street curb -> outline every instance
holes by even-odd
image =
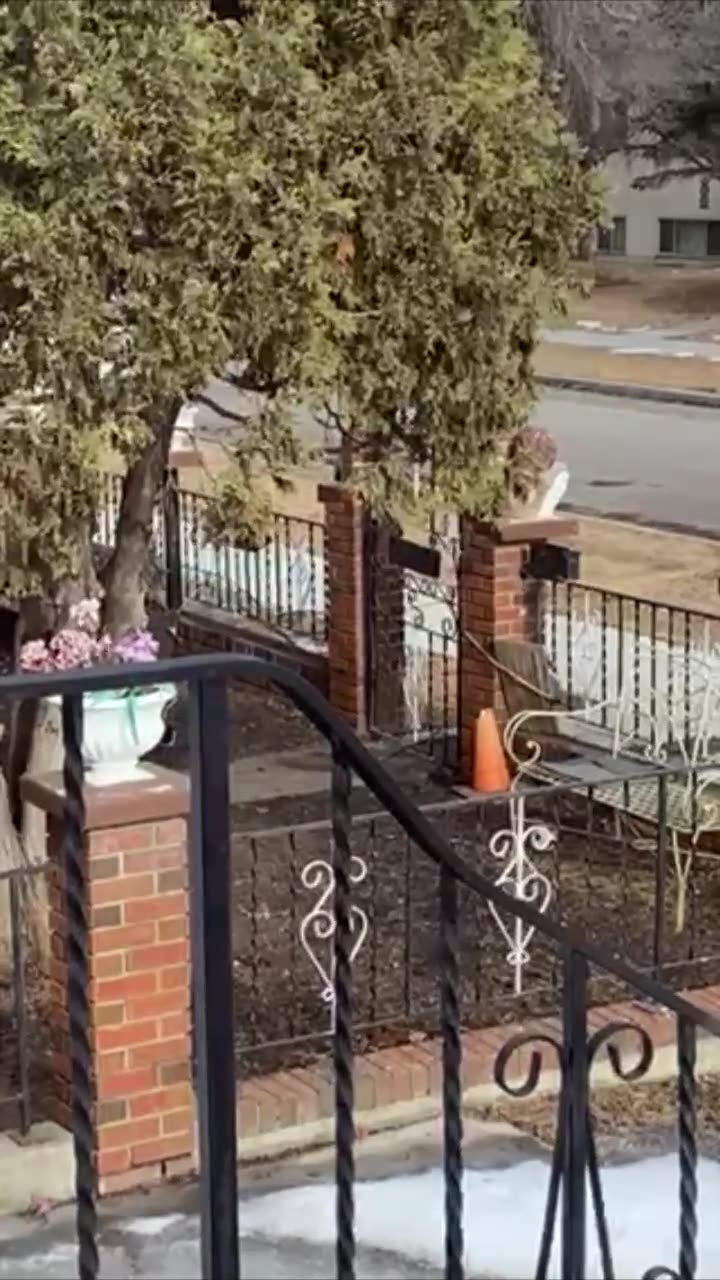
[[[535,381],[538,385],[555,390],[564,390],[654,402],[705,408],[720,410],[720,394],[670,388],[662,388],[641,384],[620,383],[554,375],[535,375]]]

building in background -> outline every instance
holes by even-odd
[[[653,171],[652,163],[617,152],[606,161],[603,170],[607,186],[607,208],[611,225],[597,228],[597,249],[599,253],[636,258],[715,260],[720,264],[720,183],[697,178],[674,180],[659,188],[636,188],[633,184],[640,177]]]

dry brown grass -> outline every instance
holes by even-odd
[[[640,264],[619,260],[597,262],[592,286],[587,296],[578,298],[572,309],[574,319],[598,320],[603,323],[630,326],[649,324],[656,327],[689,326],[696,332],[705,329],[711,330],[720,321],[720,270],[715,267],[670,266],[653,263]]]
[[[579,519],[579,533],[574,542],[581,552],[581,577],[583,581],[604,588],[714,614],[720,614],[718,579],[720,572],[720,545],[710,540],[651,529],[639,528],[617,521],[584,517]]]
[[[720,393],[720,365],[701,358],[691,357],[685,358],[624,354],[613,354],[609,349],[582,347],[559,343],[546,343],[539,346],[535,356],[535,370],[538,375],[573,378]]]
[[[640,264],[619,259],[596,263],[593,280],[589,270],[584,273],[588,294],[574,298],[566,321],[555,317],[550,322],[557,327],[571,327],[579,321],[591,321],[620,328],[645,326],[676,329],[705,337],[720,330],[720,269],[651,263]],[[535,368],[539,374],[625,382],[637,384],[720,392],[720,366],[703,359],[617,355],[595,348],[582,349],[560,344],[546,344],[538,349]],[[638,333],[638,345],[642,345],[642,335]]]

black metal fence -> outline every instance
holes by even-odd
[[[676,724],[689,739],[700,716],[709,681],[720,680],[720,616],[656,602],[580,583],[566,582],[546,582],[541,593],[540,617],[545,646],[569,705],[585,702],[616,704],[624,697],[638,717],[644,709],[648,716],[671,709]]]
[[[209,499],[202,495],[179,490],[180,570],[183,597],[229,611],[262,624],[319,642],[326,638],[324,525],[316,521],[275,513],[272,518],[272,527],[259,546],[253,547],[209,540],[204,527]]]
[[[718,854],[701,847],[685,862],[687,882],[680,891],[672,847],[662,827],[633,824],[603,803],[602,788],[577,786],[528,789],[521,795],[456,800],[424,806],[422,811],[453,849],[513,896],[535,902],[550,919],[569,924],[679,991],[720,982],[720,940],[716,927],[720,898]],[[316,1055],[331,1030],[331,822],[321,821],[234,834],[232,843],[233,943],[235,961],[236,1053],[246,1072],[284,1069]],[[410,1032],[433,1030],[438,1014],[433,968],[439,873],[387,811],[353,816],[353,910],[355,914],[354,1031],[363,1047],[404,1041]],[[558,1008],[560,971],[556,953],[542,937],[495,915],[487,902],[461,892],[458,905],[460,974],[464,1025],[477,1028],[520,1018],[550,1015]],[[663,813],[669,774],[661,771],[642,778],[650,812]],[[592,990],[596,1002],[614,998],[610,983]],[[685,905],[678,928],[679,895]]]
[[[157,505],[153,523],[152,558],[156,578],[163,586],[166,602],[173,610],[188,600],[224,610],[268,628],[276,629],[316,644],[323,644],[327,634],[324,525],[317,521],[275,513],[270,528],[257,546],[243,546],[231,540],[213,540],[208,520],[209,501],[206,495],[178,488],[177,475],[170,472]],[[96,539],[106,549],[113,547],[122,491],[122,477],[108,474],[97,520]]]
[[[643,1079],[653,1059],[653,1045],[643,1024],[622,1020],[592,1031],[590,1007],[594,982],[619,984],[635,999],[651,1000],[675,1020],[677,1049],[678,1187],[678,1240],[675,1258],[653,1259],[654,1241],[646,1241],[649,1264],[643,1278],[668,1276],[691,1280],[698,1273],[698,1172],[696,1094],[696,1040],[699,1029],[720,1036],[720,1019],[648,975],[611,945],[595,941],[588,930],[539,909],[542,904],[532,891],[514,895],[471,856],[415,805],[314,689],[290,672],[271,665],[228,655],[52,676],[15,676],[0,680],[0,699],[62,695],[64,751],[64,870],[68,932],[68,983],[73,1123],[77,1173],[79,1272],[82,1280],[94,1280],[98,1273],[92,1078],[88,1007],[88,945],[82,698],[84,691],[155,684],[158,680],[187,682],[192,712],[190,882],[201,1194],[202,1274],[209,1280],[233,1280],[239,1273],[235,1108],[236,1102],[231,859],[226,681],[233,677],[281,690],[332,745],[331,844],[325,856],[332,878],[325,902],[325,938],[332,941],[325,986],[332,1015],[331,1042],[335,1081],[336,1212],[336,1275],[342,1280],[355,1276],[353,1026],[362,927],[355,894],[364,879],[357,864],[350,797],[355,774],[427,866],[427,883],[436,889],[423,934],[415,918],[401,934],[415,950],[442,1044],[442,1071],[445,1276],[450,1280],[463,1277],[462,1022],[467,989],[463,966],[464,939],[487,929],[487,911],[507,921],[510,939],[522,941],[529,931],[533,944],[551,952],[560,1005],[560,1027],[513,1035],[497,1056],[494,1079],[504,1091],[527,1097],[538,1084],[542,1063],[549,1055],[561,1073],[556,1132],[536,1274],[546,1277],[557,1228],[563,1280],[581,1280],[586,1274],[588,1220],[595,1221],[604,1278],[613,1277],[613,1244],[603,1199],[591,1110],[591,1071],[598,1057],[606,1054],[615,1073],[627,1082]],[[634,1036],[639,1055],[630,1063],[626,1060],[628,1036]],[[244,1002],[243,1016],[252,1017],[252,989]]]

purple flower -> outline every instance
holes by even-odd
[[[43,672],[64,671],[101,664],[124,664],[149,662],[158,659],[159,644],[150,631],[142,628],[130,629],[114,640],[107,632],[97,637],[99,610],[95,601],[83,601],[71,611],[71,624],[61,630],[47,642],[40,640],[26,642],[21,648],[19,662],[22,670],[28,672]]]
[[[113,659],[120,663],[138,663],[154,661],[158,658],[159,645],[157,641],[148,630],[136,629],[125,633],[116,640],[113,646]]]

